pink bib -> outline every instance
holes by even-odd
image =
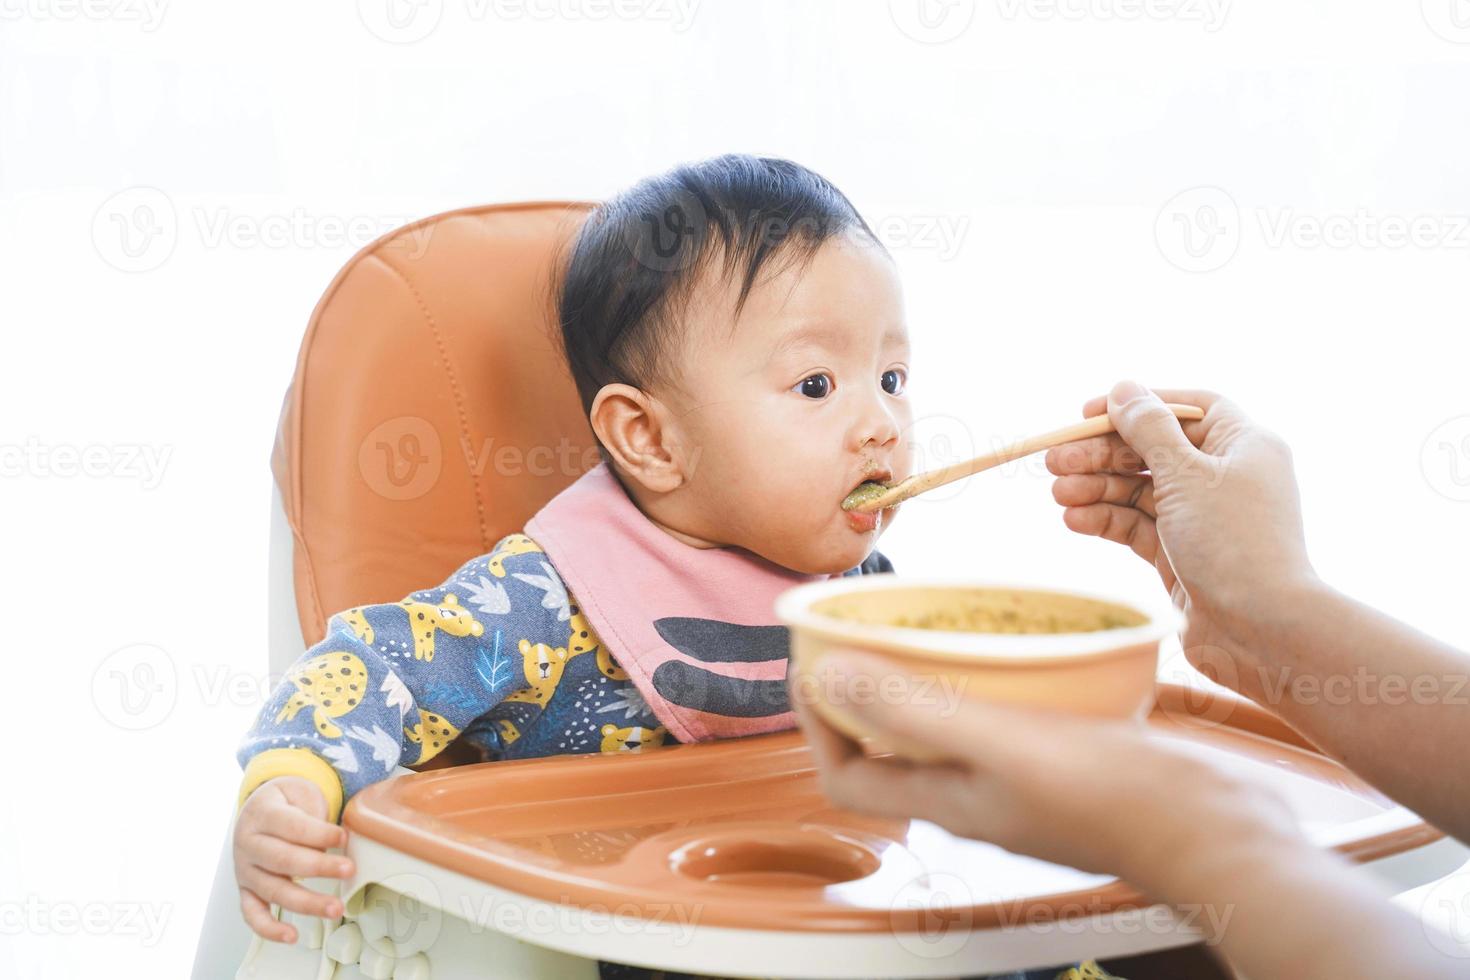
[[[638,509],[604,461],[548,502],[527,524],[524,531],[541,547],[604,645],[634,683],[659,721],[682,743],[763,733],[795,727],[785,685],[789,644],[786,628],[775,623],[775,597],[796,585],[832,577],[796,573],[739,548],[701,549],[685,544],[654,524]]]

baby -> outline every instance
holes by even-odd
[[[795,727],[785,685],[787,636],[772,614],[776,595],[807,580],[893,570],[875,546],[897,510],[862,515],[841,510],[842,499],[864,481],[896,481],[910,475],[909,347],[899,279],[891,259],[847,198],[827,180],[789,161],[729,155],[647,179],[593,211],[570,246],[558,301],[564,351],[603,459],[488,554],[468,561],[439,586],[392,603],[349,609],[330,618],[327,635],[292,667],[238,750],[244,773],[234,847],[244,917],[266,939],[294,942],[295,929],[270,915],[269,903],[304,914],[340,917],[340,899],[308,890],[292,878],[349,876],[350,859],[326,852],[346,842],[337,820],[350,796],[404,766],[420,766],[457,741],[489,761],[583,752],[618,752]]]
[[[901,479],[909,474],[908,344],[898,276],[888,255],[846,197],[823,177],[788,161],[728,155],[650,178],[593,211],[572,244],[561,279],[559,307],[565,354],[604,460],[556,498],[524,528],[468,562],[438,586],[394,603],[353,608],[331,617],[326,637],[294,664],[238,750],[245,769],[235,841],[236,868],[246,920],[263,937],[292,942],[294,929],[270,916],[268,902],[311,915],[339,916],[339,900],[303,889],[292,877],[345,875],[349,860],[324,852],[345,840],[336,822],[351,795],[404,766],[424,764],[457,740],[493,760],[582,752],[641,751],[663,744],[795,727],[785,692],[785,637],[770,608],[775,594],[812,578],[892,570],[874,546],[893,516],[844,513],[840,501],[863,481]]]

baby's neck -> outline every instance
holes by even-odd
[[[644,515],[651,523],[679,541],[689,546],[701,549],[714,549],[724,546],[685,533],[662,523],[643,510]]]
[[[702,550],[708,550],[724,547],[724,545],[678,530],[664,523],[651,514],[649,508],[643,505],[638,496],[629,489],[628,482],[615,466],[608,464],[609,471],[628,498],[650,523],[683,544]]]

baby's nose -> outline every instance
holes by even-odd
[[[892,415],[885,411],[880,415],[867,418],[859,429],[858,449],[865,449],[873,447],[891,447],[897,443],[900,433],[898,425]]]

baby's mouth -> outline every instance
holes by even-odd
[[[841,508],[850,512],[853,508],[886,492],[889,488],[888,484],[892,477],[892,472],[886,468],[869,472],[862,481],[855,486],[842,501]]]

